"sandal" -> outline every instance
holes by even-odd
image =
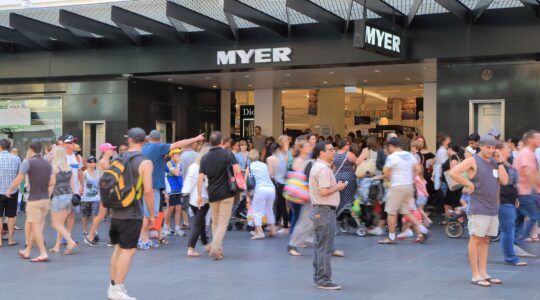
[[[24,250],[19,250],[18,253],[19,257],[23,259],[30,259],[30,258],[29,256],[25,256],[23,253]]]
[[[337,257],[345,257],[345,255],[343,251],[339,250],[334,250],[332,254],[332,256]]]
[[[472,279],[471,284],[483,287],[491,287],[491,283],[487,280],[485,279],[481,279],[479,280],[473,280]]]
[[[16,241],[12,243],[8,243],[8,246],[14,246],[18,245],[18,241],[17,243]]]
[[[48,250],[50,251],[48,252],[57,253],[61,252],[61,250],[59,249],[52,248]]]
[[[483,279],[491,284],[500,284],[504,283],[499,279],[490,277]]]
[[[415,243],[419,243],[420,244],[424,243],[425,239],[426,238],[422,235],[418,235],[414,240]]]
[[[198,257],[200,256],[199,253],[198,253],[193,249],[188,249],[187,254],[188,257]]]
[[[169,243],[166,239],[162,238],[159,240],[159,244],[162,245],[168,245]]]
[[[78,247],[76,244],[74,247],[70,248],[69,247],[67,248],[66,249],[63,254],[66,255],[70,255],[75,253]]]
[[[538,237],[530,237],[523,239],[523,242],[532,243],[536,243],[540,242],[540,238]]]
[[[49,262],[49,258],[48,257],[44,258],[36,258],[38,257],[30,259],[30,262]]]
[[[288,246],[287,249],[288,253],[292,256],[301,256],[302,254],[298,251],[296,247]]]

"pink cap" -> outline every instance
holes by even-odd
[[[104,152],[108,150],[116,150],[117,147],[112,145],[113,144],[108,143],[104,143],[99,146],[99,150],[102,152]]]

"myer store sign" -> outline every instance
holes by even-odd
[[[252,63],[258,64],[263,63],[267,63],[290,62],[291,60],[292,49],[288,47],[281,47],[277,48],[264,48],[258,49],[240,50],[218,51],[217,54],[217,65],[251,64]]]
[[[364,49],[388,56],[397,57],[401,56],[402,42],[401,35],[397,32],[382,28],[371,23],[361,20],[355,21],[353,45],[355,47]]]

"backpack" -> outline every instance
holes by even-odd
[[[137,200],[141,199],[142,195],[142,178],[140,175],[137,182],[134,182],[132,166],[132,160],[137,157],[142,156],[143,155],[139,153],[128,157],[117,157],[103,173],[100,179],[99,184],[101,201],[103,206],[110,209],[126,208],[132,205]]]

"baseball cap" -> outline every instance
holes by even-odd
[[[390,141],[390,139],[395,138],[397,138],[397,134],[392,132],[390,133],[388,133],[387,136],[387,141]]]
[[[160,140],[161,138],[161,134],[160,132],[156,130],[152,130],[149,135],[149,138],[153,140]]]
[[[108,150],[116,150],[117,147],[112,145],[113,144],[107,143],[103,143],[105,144],[101,144],[99,147],[100,152],[106,152]]]
[[[468,146],[463,149],[471,154],[476,154],[476,151],[470,146]]]
[[[91,156],[87,158],[87,163],[96,163],[97,161],[96,157],[92,156]]]
[[[469,135],[467,139],[469,141],[479,141],[481,137],[480,136],[478,133],[473,133]]]
[[[480,146],[496,146],[498,143],[498,141],[491,135],[485,135],[480,138]]]
[[[488,131],[488,135],[492,136],[496,138],[499,138],[501,135],[500,131],[497,129],[493,128]]]
[[[64,142],[65,143],[74,143],[78,141],[78,139],[74,137],[70,134],[67,134],[63,136],[62,139]]]
[[[393,137],[389,139],[388,140],[388,145],[391,145],[396,147],[400,147],[400,142],[398,138],[394,137]]]
[[[129,129],[127,136],[127,137],[132,139],[135,142],[139,143],[143,143],[144,142],[146,137],[146,133],[142,128],[137,127]]]
[[[173,155],[178,153],[178,154],[182,152],[182,150],[180,149],[174,149],[169,152],[169,156],[171,156],[172,158]]]

